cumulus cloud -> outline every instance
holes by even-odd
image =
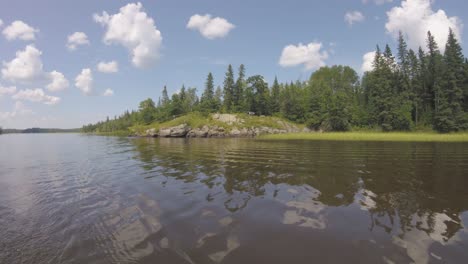
[[[83,45],[89,45],[90,43],[87,36],[84,32],[74,32],[74,33],[68,36],[67,41],[66,47],[70,50],[72,51],[77,49],[78,46]]]
[[[186,28],[194,30],[198,30],[205,38],[210,39],[222,38],[228,35],[231,30],[235,28],[235,26],[223,18],[219,17],[212,18],[211,14],[202,15],[196,14],[191,16],[188,22]]]
[[[397,39],[399,30],[407,37],[408,46],[416,50],[420,46],[425,48],[426,44],[427,32],[430,30],[441,50],[444,51],[450,27],[452,28],[457,38],[461,41],[461,33],[463,26],[461,20],[457,17],[448,17],[444,10],[433,11],[431,4],[432,4],[432,0],[408,0],[402,1],[401,5],[393,8],[387,12],[388,20],[385,26],[388,34]]]
[[[16,101],[15,104],[14,109],[14,113],[22,115],[30,114],[34,113],[31,109],[27,108],[21,101]]]
[[[106,97],[110,96],[113,96],[114,95],[114,91],[113,90],[108,88],[108,89],[105,90],[103,94],[103,96],[108,96]]]
[[[392,0],[362,0],[363,3],[366,4],[370,2],[372,2],[378,5],[383,5],[381,4],[390,3],[394,1]]]
[[[75,79],[75,86],[82,91],[85,95],[89,95],[92,93],[93,87],[93,78],[91,70],[88,68],[84,69],[83,68],[81,72]]]
[[[111,61],[107,62],[99,62],[97,66],[97,70],[100,72],[105,73],[114,73],[118,72],[118,63],[115,61]]]
[[[3,22],[0,18],[0,27],[4,26],[3,25]]]
[[[375,51],[371,51],[363,55],[363,63],[361,67],[361,70],[363,73],[368,71],[372,71],[374,67],[373,64],[375,57]]]
[[[16,83],[26,83],[30,84],[35,83],[40,83],[44,85],[46,81],[50,82],[47,86],[48,91],[60,91],[68,87],[69,83],[63,74],[57,71],[47,72],[43,71],[43,64],[41,58],[42,52],[33,45],[29,45],[23,50],[16,51],[16,57],[8,62],[3,62],[2,75],[3,79]]]
[[[35,33],[39,32],[39,30],[35,29],[24,22],[19,20],[17,20],[13,22],[8,26],[2,32],[6,39],[10,41],[12,40],[19,39],[27,41],[30,41],[35,39]]]
[[[43,103],[47,105],[54,105],[60,102],[60,98],[58,97],[46,95],[44,91],[42,89],[36,88],[38,89],[29,89],[21,90],[11,97],[15,100],[19,100]]]
[[[147,15],[144,11],[141,3],[132,3],[120,8],[120,12],[113,15],[104,12],[100,15],[94,13],[94,20],[106,28],[106,31],[103,40],[107,45],[114,44],[120,44],[127,48],[131,54],[133,65],[140,68],[146,68],[154,64],[160,58],[160,50],[162,42],[162,37],[160,32],[156,27],[153,19]]]
[[[53,72],[49,73],[49,77],[51,81],[47,86],[47,89],[50,91],[54,92],[61,91],[69,87],[69,82],[62,73],[61,73],[57,71],[51,71]]]
[[[352,26],[355,23],[364,21],[365,17],[364,16],[361,12],[357,11],[349,11],[345,13],[344,19],[348,25]]]
[[[0,120],[6,120],[14,118],[18,116],[20,116],[34,114],[34,112],[30,109],[25,106],[22,102],[18,101],[16,101],[14,107],[13,106],[13,111],[9,112],[0,112]]]
[[[322,50],[322,43],[317,42],[313,42],[306,45],[300,43],[297,45],[290,45],[286,46],[283,50],[280,58],[279,63],[282,67],[288,67],[295,66],[303,64],[306,70],[316,69],[320,67],[325,66],[325,61],[328,57],[328,53]]]
[[[5,79],[14,82],[30,82],[37,79],[43,77],[43,65],[40,57],[42,52],[33,45],[28,45],[25,49],[16,52],[16,58],[15,58],[9,62],[3,62],[2,77]]]
[[[1,85],[0,86],[0,97],[4,95],[11,95],[15,93],[17,89],[15,86],[6,87]]]

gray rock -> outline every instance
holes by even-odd
[[[145,131],[145,136],[151,137],[155,137],[158,136],[157,131],[156,133],[156,129],[152,128]]]
[[[186,124],[181,124],[181,125],[173,127],[168,128],[164,128],[160,129],[158,134],[160,138],[161,137],[186,137],[190,130],[190,127]]]
[[[198,128],[190,130],[187,134],[186,137],[193,138],[200,138],[207,137],[208,131],[209,130],[205,130]]]
[[[186,124],[181,124],[181,125],[174,127],[170,128],[170,137],[185,137],[190,130],[190,127]]]
[[[241,131],[236,128],[234,128],[230,131],[230,135],[234,137],[239,137],[241,135]]]
[[[171,129],[169,128],[165,129],[160,129],[158,134],[160,138],[161,137],[169,137],[171,133]]]
[[[226,128],[215,126],[214,126],[210,128],[207,133],[207,137],[224,137],[226,136],[225,129]]]

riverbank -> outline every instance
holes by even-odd
[[[324,133],[292,133],[272,135],[263,135],[259,137],[259,139],[266,140],[305,140],[328,141],[372,141],[405,142],[468,142],[468,133],[461,133],[441,134],[434,132],[391,132],[387,133],[383,132],[326,132]]]
[[[163,123],[154,123],[147,125],[132,126],[127,130],[108,132],[96,132],[92,134],[107,136],[126,136],[149,137],[195,138],[213,138],[236,137],[244,137],[257,138],[261,140],[289,140],[344,141],[382,141],[405,142],[468,142],[468,132],[460,133],[441,134],[431,131],[397,132],[365,131],[335,132],[314,132],[307,129],[304,125],[291,122],[282,118],[269,116],[252,116],[245,114],[211,114],[207,116],[199,113],[191,113]]]

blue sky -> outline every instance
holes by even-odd
[[[167,0],[134,2],[128,1],[64,1],[55,0],[33,1],[18,0],[0,2],[0,57],[2,72],[0,80],[0,126],[10,128],[24,128],[33,126],[71,128],[117,115],[128,109],[136,109],[139,102],[148,97],[157,100],[165,84],[171,94],[184,85],[197,88],[201,94],[207,73],[213,72],[216,84],[221,86],[228,63],[236,68],[242,63],[246,65],[248,75],[262,74],[270,83],[276,75],[280,81],[304,80],[321,65],[342,64],[352,66],[357,72],[362,73],[363,56],[374,50],[376,44],[395,46],[395,35],[400,29],[407,36],[410,46],[415,47],[423,41],[425,32],[430,28],[442,44],[449,26],[454,27],[464,49],[467,49],[463,27],[468,3],[460,0],[381,0],[313,1],[307,0],[273,1]],[[74,51],[67,47],[67,38],[75,32],[84,32],[86,39],[77,34],[75,40],[85,44],[76,44]],[[98,63],[116,61],[118,70],[109,64],[106,70],[115,72],[100,72],[97,68]],[[127,22],[144,14],[141,24],[126,24],[116,19],[130,16]],[[132,51],[139,46],[149,51],[136,56]],[[134,34],[118,34],[121,27],[130,30]],[[135,9],[133,15],[121,10],[131,6]],[[50,87],[54,70],[58,81]],[[92,77],[92,86],[87,85],[90,73]],[[78,82],[76,77],[84,72]],[[103,16],[103,11],[107,12],[108,17]],[[26,67],[18,67],[24,62]]]

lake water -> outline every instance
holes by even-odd
[[[388,143],[364,142],[264,141],[249,139],[158,139],[105,137],[74,134],[45,134],[29,135],[0,135],[0,263],[413,263],[468,263],[468,143]]]

